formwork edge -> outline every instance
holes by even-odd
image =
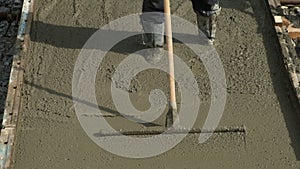
[[[15,138],[16,127],[17,125],[18,115],[20,110],[21,98],[21,90],[23,81],[24,69],[24,64],[22,64],[23,59],[24,61],[23,55],[21,56],[22,51],[26,56],[26,44],[27,46],[26,39],[30,37],[25,34],[29,33],[32,17],[34,0],[24,0],[23,3],[21,17],[19,23],[17,38],[15,44],[16,53],[13,57],[12,65],[8,87],[7,97],[6,99],[4,112],[3,116],[2,127],[0,137],[0,169],[8,169],[12,167],[12,157]]]

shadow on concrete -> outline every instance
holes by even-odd
[[[244,2],[251,5],[254,12],[254,16],[258,25],[258,30],[256,31],[263,36],[263,40],[267,53],[268,64],[270,69],[270,74],[272,81],[273,87],[280,105],[282,113],[286,123],[289,133],[291,140],[291,146],[292,146],[297,159],[300,160],[300,125],[299,121],[300,109],[296,96],[288,77],[289,77],[288,73],[285,68],[283,60],[283,55],[281,51],[281,47],[277,39],[277,35],[273,25],[273,17],[270,11],[269,5],[267,0],[248,0]]]
[[[123,40],[116,44],[110,51],[123,54],[130,54],[143,49],[146,47],[142,43],[142,30],[139,32],[117,31],[113,30],[102,30],[95,28],[76,27],[53,25],[38,21],[34,21],[32,27],[35,31],[30,34],[31,41],[49,44],[53,46],[61,48],[80,49],[86,48],[87,49],[99,49],[103,51],[108,51],[107,46],[107,41],[113,38],[131,35],[130,37]],[[177,36],[185,39],[187,43],[195,44],[208,45],[204,37],[202,41],[199,41],[199,38],[189,34],[179,34],[173,33],[174,37]],[[101,40],[87,46],[84,45],[96,31],[100,35],[97,40],[101,38]],[[180,41],[174,38],[174,43],[181,43]]]
[[[300,160],[300,126],[299,119],[300,109],[295,94],[289,81],[288,76],[283,63],[282,58],[281,48],[277,40],[277,36],[273,26],[272,16],[269,12],[269,8],[265,0],[246,0],[242,2],[236,3],[236,0],[227,0],[226,2],[220,1],[222,8],[226,8],[239,10],[254,17],[256,19],[258,26],[257,33],[260,33],[263,37],[264,45],[267,52],[267,58],[274,89],[282,111],[291,140],[291,145],[295,153],[297,160]],[[31,35],[31,40],[35,42],[46,43],[56,47],[75,49],[82,49],[87,40],[99,29],[93,28],[73,27],[53,25],[34,20],[32,29],[36,30],[41,32],[33,32]],[[141,44],[141,36],[136,35],[123,41],[122,45],[114,47],[111,51],[124,54],[129,54],[144,48]],[[29,82],[25,82],[29,85],[41,90],[43,90],[49,93],[75,100],[93,107],[98,107],[102,110],[117,115],[121,114],[118,112],[98,105],[94,105],[90,103],[56,91],[39,86]],[[108,39],[116,34],[130,34],[131,32],[107,31],[103,33]],[[95,43],[95,46],[90,46],[90,48],[101,49],[101,45]],[[249,11],[250,8],[254,11]]]
[[[95,108],[100,108],[98,109],[109,113],[115,116],[117,116],[124,117],[125,120],[126,118],[119,112],[102,106],[91,103],[87,101],[83,100],[79,98],[76,98],[71,95],[69,95],[62,93],[56,91],[48,88],[45,88],[41,86],[35,84],[31,82],[25,80],[25,84],[35,88],[39,90],[41,90],[53,95],[56,95],[62,97],[67,98],[76,102],[78,102],[89,106]],[[153,123],[140,123],[146,127],[149,127],[160,126],[160,125]],[[133,116],[129,116],[131,117],[129,118],[134,120],[134,118]],[[141,121],[140,119],[136,119],[136,120]]]
[[[257,32],[263,36],[263,41],[267,54],[268,65],[270,69],[270,74],[272,81],[273,87],[280,105],[281,111],[285,120],[286,124],[291,140],[291,146],[292,146],[297,160],[300,160],[300,122],[299,124],[300,107],[296,97],[296,95],[290,82],[288,73],[284,65],[283,58],[280,45],[277,39],[277,35],[273,25],[273,17],[270,11],[269,5],[267,0],[247,0],[243,1],[229,0],[219,2],[222,8],[227,8],[231,9],[238,10],[251,16],[255,18],[258,26]]]

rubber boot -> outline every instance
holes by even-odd
[[[208,39],[208,43],[212,45],[214,44],[215,36],[216,38],[217,21],[217,14],[213,14],[210,16],[203,16],[199,14],[197,14],[197,22],[199,31],[199,35],[203,34],[201,33],[203,32]]]
[[[209,17],[200,15],[201,14],[197,14],[197,22],[199,34],[200,39],[201,38],[202,38],[204,37],[200,35],[204,34],[206,38],[209,38],[210,36],[210,30],[209,21],[210,23]]]
[[[163,47],[164,41],[164,23],[156,23],[149,21],[145,21],[141,16],[141,22],[144,32],[142,35],[143,37],[143,42],[146,46],[150,48],[157,47]]]
[[[146,21],[141,16],[141,23],[144,30],[144,33],[142,34],[143,38],[143,43],[146,47],[154,49],[149,50],[145,53],[144,54],[145,59],[150,63],[154,64],[159,62],[161,60],[163,52],[164,38],[164,23],[157,23],[150,21],[148,21],[149,19]]]
[[[216,37],[217,25],[217,14],[212,14],[209,18],[209,34],[210,32],[209,37],[209,41],[212,43],[210,44],[214,44],[214,42]]]
[[[153,24],[150,22],[144,21],[141,16],[141,23],[144,31],[142,35],[143,43],[146,47],[151,48],[155,47],[153,45],[153,33],[152,35],[153,29]]]
[[[164,44],[164,23],[153,23],[153,46],[156,47],[162,48]]]

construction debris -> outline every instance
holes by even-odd
[[[299,54],[300,48],[300,0],[269,0],[270,5],[273,10],[273,16],[275,13],[274,19],[275,23],[275,27],[277,31],[282,32],[282,31],[279,31],[278,27],[282,28],[282,30],[287,32],[288,34],[291,39],[293,46],[297,52],[298,58],[300,58],[300,52]]]
[[[292,39],[297,41],[300,37],[300,28],[295,28],[291,25],[290,24],[287,28],[287,32],[288,31],[290,36]]]

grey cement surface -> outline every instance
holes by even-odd
[[[279,48],[269,15],[260,0],[221,0],[222,11],[218,21],[218,28],[216,46],[224,66],[228,85],[228,98],[224,114],[218,128],[226,127],[245,126],[247,133],[216,133],[205,144],[198,144],[198,134],[190,134],[181,143],[171,150],[159,156],[145,159],[130,159],[117,156],[103,150],[90,140],[82,129],[76,117],[72,100],[72,76],[75,62],[84,43],[98,28],[117,18],[141,11],[141,1],[124,0],[120,1],[114,0],[104,1],[54,0],[52,1],[36,1],[36,7],[31,34],[31,43],[25,77],[26,83],[23,91],[22,106],[19,122],[13,164],[13,169],[52,169],[71,168],[83,169],[92,168],[115,169],[119,168],[128,169],[142,168],[147,169],[201,169],[270,168],[275,169],[300,168],[300,126],[296,110],[293,105],[290,85],[284,69]],[[118,44],[108,55],[101,66],[97,76],[97,96],[99,104],[108,115],[116,111],[108,91],[99,89],[109,89],[114,67],[131,52],[143,48],[139,45],[140,37],[136,36],[128,39]],[[202,105],[195,127],[201,127],[206,117],[210,102],[210,96],[208,76],[203,65],[183,44],[175,43],[175,53],[179,56],[190,66],[198,81]],[[147,100],[148,92],[155,88],[159,88],[168,93],[167,75],[154,70],[150,70],[139,73],[132,87],[131,100],[138,109],[143,110],[149,106]],[[189,1],[182,1],[176,0],[172,2],[173,13],[195,23],[196,18]],[[148,130],[144,126],[131,123],[118,116],[106,119],[117,129]],[[158,129],[164,127],[164,118],[160,118],[155,121]]]

